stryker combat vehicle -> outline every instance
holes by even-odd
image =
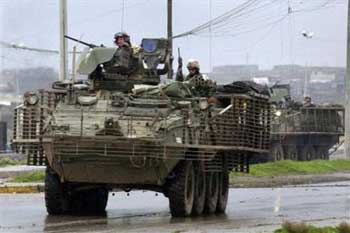
[[[116,48],[94,47],[82,54],[77,66],[80,74],[88,75],[88,81],[75,81],[55,82],[50,90],[24,93],[24,103],[16,108],[14,121],[15,125],[13,145],[19,151],[27,154],[29,165],[46,165],[45,192],[46,207],[49,214],[55,215],[75,213],[100,213],[105,211],[109,190],[150,190],[163,193],[168,198],[172,216],[200,215],[204,213],[220,213],[226,210],[230,172],[249,172],[249,156],[268,152],[270,131],[270,105],[268,96],[253,92],[241,93],[225,92],[217,93],[209,102],[207,97],[193,97],[187,82],[174,82],[160,86],[160,75],[167,73],[169,65],[168,41],[164,39],[143,39],[134,74],[123,75],[109,72],[106,66],[115,53]],[[208,85],[202,79],[191,85]]]
[[[330,149],[339,145],[340,137],[344,135],[344,107],[339,105],[334,105],[318,106],[313,104],[306,106],[301,103],[295,102],[291,99],[290,88],[289,84],[277,84],[271,87],[271,101],[273,106],[273,110],[271,140],[271,160],[299,160],[303,161],[307,160],[322,159],[328,160],[330,155]]]

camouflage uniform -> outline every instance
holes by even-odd
[[[133,51],[131,47],[127,44],[124,45],[120,47],[118,47],[112,59],[105,66],[105,68],[107,72],[115,73],[123,75],[127,75],[131,73],[132,73],[132,65]]]
[[[137,70],[138,66],[138,62],[139,56],[141,52],[139,47],[131,45],[130,38],[128,34],[124,32],[119,32],[121,33],[116,33],[114,37],[115,38],[115,42],[118,46],[118,47],[113,57],[109,62],[105,64],[105,70],[110,73],[114,73],[122,75],[129,75],[133,73]],[[125,42],[121,42],[123,43],[119,45],[118,38],[123,38]]]

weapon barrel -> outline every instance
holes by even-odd
[[[82,41],[72,37],[65,35],[64,37],[71,40],[79,43],[89,47],[92,48],[97,47],[96,45]]]

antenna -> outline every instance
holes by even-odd
[[[124,22],[125,8],[125,0],[122,0],[122,7],[121,22],[121,31],[124,31]]]
[[[167,11],[167,29],[168,45],[169,55],[170,59],[169,64],[168,79],[172,79],[173,77],[173,47],[173,41],[172,22],[172,6],[173,2],[172,0],[168,0]]]
[[[59,37],[60,45],[59,53],[60,55],[60,64],[59,79],[60,81],[64,81],[67,76],[68,72],[67,61],[67,41],[65,37],[67,30],[67,5],[66,0],[59,0],[59,15],[60,39]]]

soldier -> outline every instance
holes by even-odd
[[[134,70],[133,63],[133,49],[131,45],[130,38],[130,37],[127,33],[123,32],[119,32],[114,35],[114,42],[118,47],[111,61],[104,65],[107,72],[115,73],[123,75],[127,75],[131,74]]]
[[[216,89],[216,84],[205,75],[203,75],[200,71],[200,65],[198,61],[193,59],[189,59],[187,64],[187,68],[189,72],[189,74],[184,78],[182,71],[182,60],[183,59],[179,58],[179,65],[176,77],[177,82],[178,81],[184,81],[189,84],[189,86],[194,96],[201,97],[209,97],[213,95]]]
[[[304,99],[303,107],[315,107],[315,106],[312,102],[312,100],[310,96],[305,96]]]
[[[189,72],[189,74],[184,78],[182,71],[182,58],[179,58],[179,64],[177,73],[176,78],[177,81],[188,81],[193,78],[196,77],[201,77],[202,75],[200,72],[200,66],[198,61],[193,59],[189,59],[187,64],[187,68]]]

